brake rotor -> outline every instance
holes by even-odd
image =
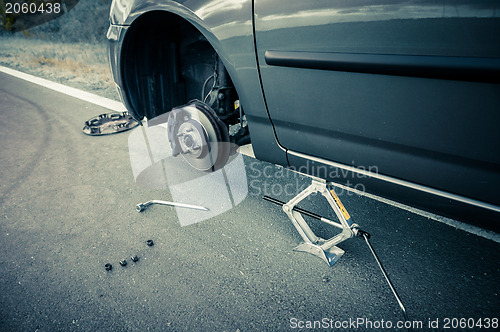
[[[201,171],[216,170],[224,166],[228,159],[230,150],[229,147],[229,136],[228,131],[224,123],[219,119],[214,111],[206,104],[196,100],[186,105],[175,108],[170,112],[168,122],[168,135],[174,156],[181,154],[185,161],[194,168]]]

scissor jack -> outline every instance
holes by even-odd
[[[286,203],[267,196],[262,197],[266,200],[282,206],[283,210],[288,216],[304,241],[293,250],[307,252],[319,257],[331,266],[344,254],[345,251],[336,246],[340,243],[356,235],[358,225],[352,222],[352,219],[333,189],[329,191],[325,180],[313,178],[312,184],[296,196]],[[309,196],[318,192],[325,197],[341,223],[330,220],[308,211],[296,207],[296,205]],[[338,228],[342,230],[339,234],[327,240],[321,238],[315,235],[302,216],[302,214],[307,215]]]
[[[335,192],[333,188],[329,189],[325,180],[317,178],[313,178],[310,186],[286,203],[268,196],[264,196],[263,199],[282,206],[283,210],[288,216],[304,241],[293,249],[299,251],[310,253],[321,258],[331,267],[346,252],[335,245],[355,236],[363,238],[368,246],[397,301],[403,313],[405,320],[407,320],[407,315],[406,310],[401,300],[387,274],[382,264],[369,241],[370,234],[360,229],[358,224],[354,223],[351,217]],[[338,223],[296,206],[300,202],[314,193],[320,193],[327,200],[340,222]],[[341,232],[328,240],[323,239],[315,235],[302,216],[302,214],[306,215],[341,229]]]

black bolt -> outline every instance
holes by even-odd
[[[146,244],[151,247],[151,246],[155,245],[154,244],[153,240],[148,240],[147,239]]]
[[[133,262],[137,262],[139,259],[140,258],[136,255],[135,255],[131,257],[131,259]]]
[[[112,265],[110,263],[106,263],[108,264],[105,264],[105,270],[107,271],[111,271],[112,269]]]
[[[122,260],[119,262],[121,266],[126,266],[127,265],[127,261],[125,259],[123,260]]]

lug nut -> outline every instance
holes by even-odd
[[[127,261],[125,259],[123,260],[122,260],[119,262],[121,266],[126,266],[127,265]]]
[[[146,244],[151,247],[151,246],[155,245],[154,244],[153,240],[148,240],[147,239]]]
[[[133,262],[137,262],[139,259],[140,258],[136,255],[135,255],[131,257],[131,259]]]
[[[106,263],[108,264],[105,264],[105,270],[107,271],[111,271],[112,269],[112,265],[110,263]]]

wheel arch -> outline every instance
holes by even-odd
[[[167,1],[152,6],[150,2],[143,0],[136,0],[132,6],[131,10],[122,21],[111,21],[117,28],[117,45],[112,47],[116,52],[113,56],[112,64],[115,64],[114,74],[120,94],[124,103],[132,115],[137,111],[137,103],[133,104],[129,99],[130,89],[125,82],[126,70],[122,60],[123,55],[127,52],[127,41],[129,32],[139,20],[147,18],[153,12],[159,12],[173,17],[177,17],[188,26],[204,37],[212,49],[217,53],[224,65],[231,79],[245,113],[255,154],[258,158],[282,165],[288,165],[285,151],[278,143],[268,116],[259,74],[253,29],[253,17],[252,2],[245,2],[242,7],[227,6],[222,8],[211,8],[208,14],[202,10],[208,3],[204,0],[194,0],[189,2],[191,9],[174,1]],[[216,12],[216,17],[207,17]],[[135,118],[142,118],[139,113]]]

